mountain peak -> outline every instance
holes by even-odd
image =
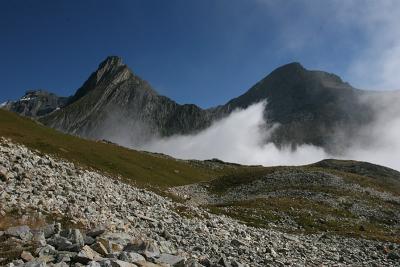
[[[121,57],[115,56],[109,56],[102,62],[101,62],[98,68],[95,73],[96,79],[95,78],[96,82],[97,83],[105,77],[108,77],[108,79],[112,78],[113,79],[118,79],[119,81],[127,79],[129,76],[131,72],[127,66],[127,65],[123,64],[122,59]],[[119,75],[116,74],[118,73]],[[120,76],[122,77],[117,77]]]
[[[124,65],[121,58],[117,56],[109,56],[102,62],[101,62],[97,70],[97,81],[99,81],[102,77],[104,74],[114,72],[120,68],[125,66],[127,65]]]
[[[326,88],[324,87],[335,88],[341,88],[346,89],[353,88],[349,84],[345,82],[338,76],[332,73],[316,70],[309,70],[304,67],[298,62],[293,62],[281,66],[277,68],[264,78],[261,82],[265,82],[266,80],[271,79],[282,81],[289,81],[295,85],[300,82],[309,83],[310,87],[312,82],[317,83],[320,88]],[[292,88],[295,89],[296,85]]]
[[[107,67],[116,67],[123,66],[122,58],[117,56],[108,56],[105,60],[100,63],[98,68],[101,69]]]
[[[94,89],[102,82],[110,83],[112,82],[116,83],[121,82],[128,79],[132,74],[128,67],[122,62],[122,58],[115,56],[109,56],[100,63],[96,71],[92,73],[86,82],[76,91],[75,95],[71,98],[70,103],[74,102]]]
[[[27,90],[23,96],[19,100],[15,101],[11,101],[4,103],[0,108],[16,112],[24,116],[33,117],[40,117],[50,113],[66,105],[69,99],[70,98],[64,97],[60,97],[52,93],[42,89],[37,89],[33,90]]]
[[[279,67],[274,70],[271,74],[279,74],[288,75],[296,73],[300,73],[306,71],[306,69],[298,62],[293,62],[286,64]]]
[[[285,68],[300,69],[305,69],[301,63],[297,62],[291,62],[286,64],[285,64],[279,67],[278,66],[278,70],[280,68]]]

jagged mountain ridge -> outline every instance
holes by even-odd
[[[288,145],[295,147],[302,144],[312,144],[332,150],[336,149],[332,145],[336,130],[340,127],[347,139],[339,142],[346,146],[345,141],[355,133],[357,129],[373,120],[374,112],[369,106],[359,101],[359,96],[369,93],[354,88],[344,82],[336,75],[320,71],[312,71],[305,69],[300,63],[291,63],[276,69],[242,95],[229,101],[224,105],[209,109],[203,109],[195,105],[180,105],[167,97],[159,95],[148,83],[133,73],[122,61],[120,57],[108,57],[69,100],[65,107],[40,118],[41,123],[62,131],[94,139],[103,139],[115,140],[128,139],[129,144],[139,143],[155,136],[168,136],[176,134],[190,134],[206,128],[213,122],[228,115],[237,108],[245,108],[252,104],[266,100],[265,119],[270,123],[276,123],[280,125],[269,139],[279,146]]]
[[[131,138],[130,143],[140,142],[142,136],[148,137],[157,135],[166,136],[177,134],[188,134],[207,127],[212,123],[212,112],[206,111],[195,105],[180,105],[167,97],[159,95],[148,83],[137,76],[117,57],[108,57],[90,77],[71,99],[70,105],[62,111],[50,115],[42,119],[45,124],[63,131],[96,139],[102,138],[120,140],[121,136],[116,135],[109,125],[118,125],[124,134],[128,132],[134,133],[135,138]]]
[[[40,117],[48,114],[64,106],[68,103],[69,99],[68,97],[60,97],[50,92],[43,90],[40,89],[36,90],[27,90],[23,97],[16,101],[9,101],[3,104],[2,108],[18,113],[24,116],[33,117]]]
[[[43,123],[51,127],[74,134],[96,139],[103,138],[114,140],[122,138],[119,134],[126,135],[126,131],[134,134],[130,141],[139,142],[143,138],[159,135],[185,134],[207,127],[211,121],[204,113],[202,109],[194,105],[180,105],[168,98],[160,95],[145,81],[136,75],[117,57],[108,57],[89,78],[71,99],[70,104],[61,110],[41,119]],[[114,132],[115,127],[119,128],[118,132]]]

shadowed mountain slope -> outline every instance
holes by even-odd
[[[132,73],[130,69],[117,57],[108,57],[77,91],[68,106],[40,120],[45,124],[51,127],[70,133],[95,139],[105,138],[112,140],[127,138],[131,144],[143,141],[148,137],[159,135],[184,134],[207,127],[210,122],[203,110],[194,105],[180,105],[166,97],[159,95],[148,83]]]
[[[360,101],[360,97],[369,94],[369,92],[355,89],[343,81],[336,75],[320,71],[311,71],[306,69],[298,63],[291,63],[278,68],[256,84],[244,94],[231,100],[219,109],[227,113],[238,108],[245,108],[250,105],[265,99],[269,101],[264,114],[267,122],[281,125],[271,136],[271,141],[278,145],[290,145],[294,147],[303,144],[311,144],[333,150],[337,143],[342,143],[346,140],[335,140],[338,129],[348,138],[354,135],[361,126],[367,124],[373,120],[374,114],[371,107]]]

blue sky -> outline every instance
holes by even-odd
[[[107,55],[119,55],[134,72],[151,83],[158,92],[182,103],[193,103],[206,107],[222,104],[239,95],[278,66],[294,61],[300,62],[307,68],[324,70],[336,73],[356,87],[379,89],[400,89],[400,79],[397,74],[400,56],[399,1],[327,1],[209,0],[195,1],[183,0],[109,1],[93,0],[79,1],[75,0],[53,1],[14,0],[0,2],[0,54],[2,62],[0,69],[1,88],[0,101],[19,98],[28,89],[42,88],[63,95],[71,95],[79,88],[89,75]]]

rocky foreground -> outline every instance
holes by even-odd
[[[320,234],[307,235],[301,234],[288,234],[276,230],[252,228],[230,218],[211,214],[199,207],[187,206],[145,190],[120,182],[117,177],[111,177],[92,171],[82,169],[69,162],[53,158],[28,149],[3,138],[0,143],[0,230],[0,264],[11,266],[186,266],[328,266],[400,266],[400,244]]]

